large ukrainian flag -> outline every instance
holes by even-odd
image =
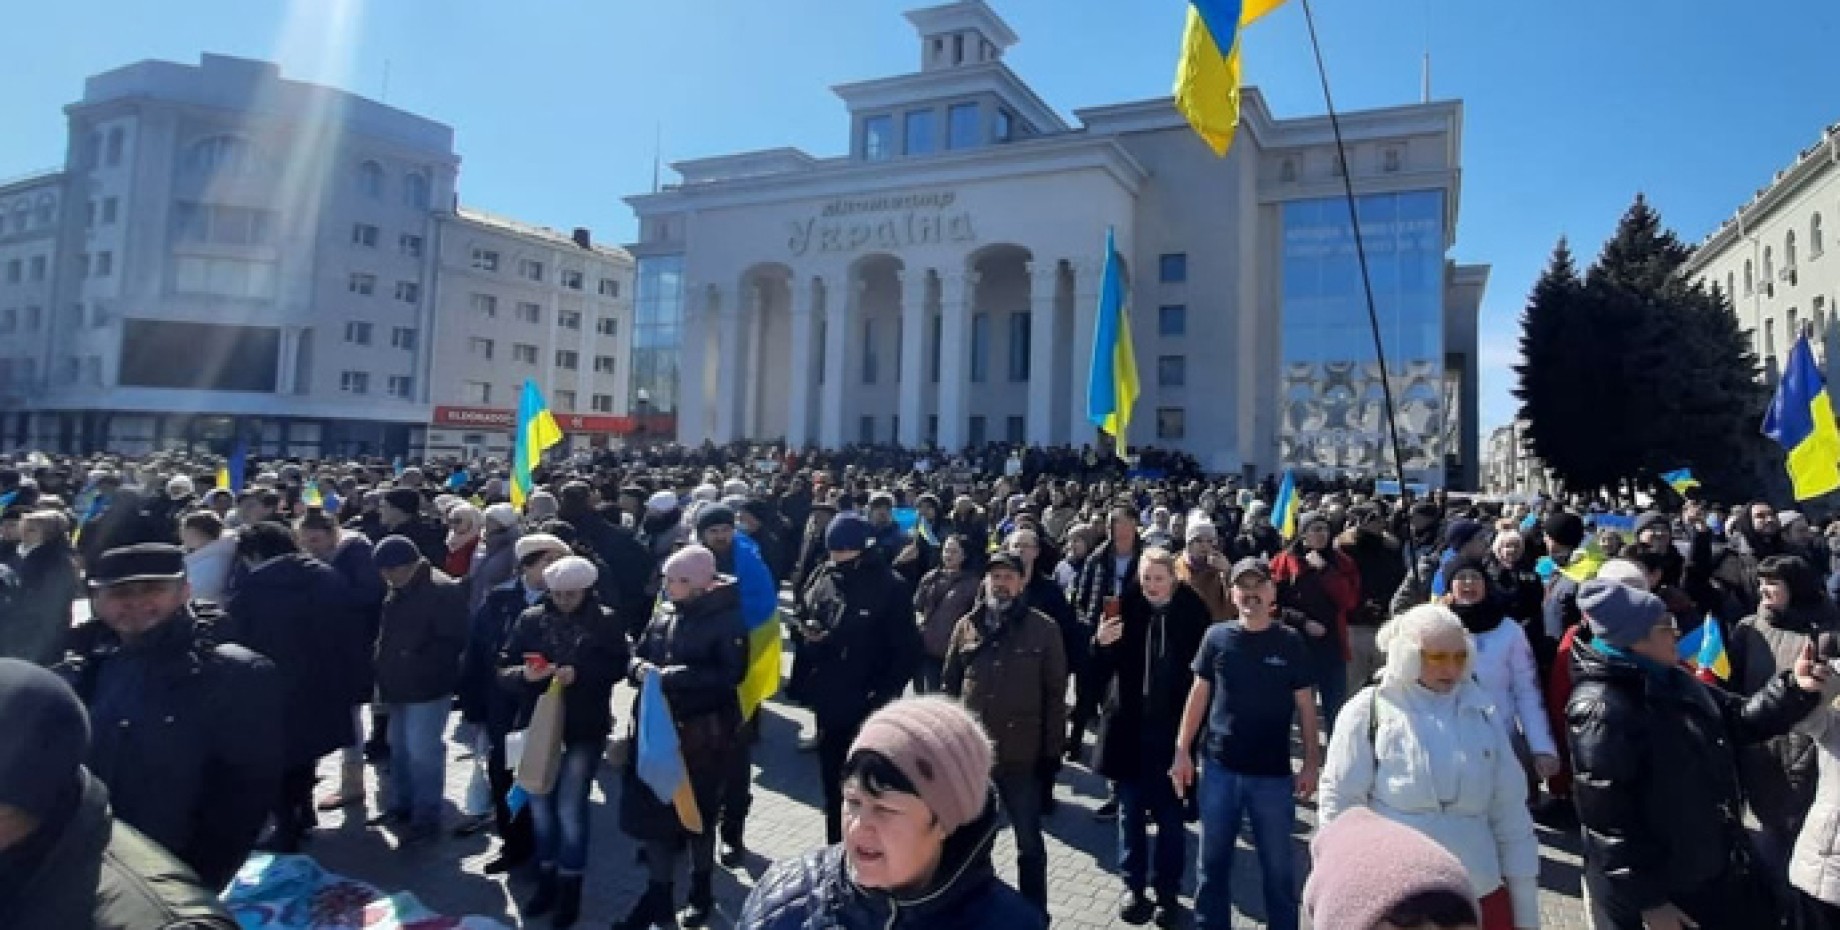
[[[1285,0],[1191,0],[1174,90],[1177,108],[1218,157],[1227,155],[1239,124],[1241,76],[1240,29],[1279,7]]]
[[[1134,404],[1141,391],[1137,373],[1128,307],[1128,296],[1112,229],[1108,229],[1089,380],[1088,419],[1112,437],[1117,458],[1126,458],[1128,429]]]
[[[1840,489],[1840,430],[1836,426],[1831,400],[1806,337],[1797,338],[1775,396],[1763,422],[1762,432],[1783,447],[1787,453],[1787,466],[1796,500],[1806,500]]]
[[[513,466],[510,494],[512,506],[521,508],[532,492],[534,466],[540,459],[543,451],[561,441],[563,435],[534,381],[527,379],[522,388],[514,436]]]

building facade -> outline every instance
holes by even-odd
[[[1126,269],[1142,393],[1130,429],[1130,443],[1188,450],[1211,471],[1255,475],[1289,467],[1335,475],[1381,472],[1384,406],[1342,174],[1328,118],[1274,119],[1255,89],[1244,90],[1240,136],[1227,159],[1214,159],[1166,98],[1081,110],[1071,124],[1033,92],[1001,59],[1018,38],[981,0],[966,0],[907,13],[919,43],[918,72],[834,87],[849,112],[849,154],[827,159],[781,148],[677,163],[681,184],[627,199],[639,217],[633,384],[675,416],[680,442],[784,439],[796,445],[883,442],[956,448],[993,441],[1077,445],[1095,441],[1084,403],[1105,240],[1111,230]],[[1460,103],[1435,103],[1348,114],[1341,117],[1411,480],[1472,485],[1477,466],[1475,321],[1488,269],[1451,263],[1460,190]]]
[[[1819,141],[1804,150],[1698,246],[1684,270],[1710,287],[1719,287],[1731,300],[1739,323],[1764,367],[1764,376],[1772,381],[1779,374],[1798,335],[1806,331],[1831,383],[1835,379],[1836,300],[1840,298],[1840,258],[1828,253],[1835,231],[1827,224],[1840,222],[1840,124],[1828,127]]]
[[[1481,480],[1478,489],[1488,493],[1500,495],[1552,495],[1558,486],[1547,473],[1542,462],[1527,448],[1526,438],[1528,425],[1524,420],[1492,429],[1484,444]]]
[[[577,284],[583,288],[580,319],[618,316],[617,300],[585,292],[610,277],[614,294],[630,292],[630,264],[622,251],[575,244],[569,236],[458,210],[455,188],[460,161],[448,126],[338,90],[284,79],[271,63],[205,54],[197,66],[148,60],[89,78],[82,99],[66,108],[68,139],[63,167],[0,189],[0,447],[138,454],[165,448],[231,449],[239,440],[260,454],[290,456],[421,455],[437,442],[459,448],[467,437],[430,429],[440,409],[467,404],[466,381],[509,384],[534,375],[548,391],[576,391],[583,404],[619,396],[613,380],[552,367],[568,338],[550,331]],[[527,342],[542,346],[551,365],[444,357],[445,347],[468,344],[468,329],[504,326],[453,312],[479,288],[511,298],[543,303],[550,325],[530,324]],[[546,264],[550,278],[492,291],[455,266],[475,244],[504,253],[508,279],[526,258]],[[602,353],[598,340],[574,347],[583,366]]]

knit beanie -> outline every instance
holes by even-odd
[[[483,511],[484,521],[492,528],[503,529],[516,528],[519,524],[519,517],[517,511],[510,504],[501,502],[489,505]]]
[[[1311,926],[1330,930],[1373,930],[1394,907],[1422,893],[1444,891],[1474,902],[1475,897],[1466,869],[1452,854],[1420,832],[1361,807],[1353,807],[1322,828],[1312,845],[1313,868],[1303,891],[1302,902]]]
[[[380,540],[373,551],[373,563],[377,568],[386,570],[413,564],[422,558],[420,551],[412,541],[402,535],[391,535]]]
[[[916,788],[919,797],[937,817],[943,831],[949,835],[979,817],[987,802],[992,756],[990,741],[980,723],[959,702],[927,695],[893,702],[872,715],[863,725],[846,758],[870,750],[888,759]]]
[[[695,530],[699,535],[712,527],[725,525],[732,527],[736,524],[735,511],[728,506],[718,503],[711,503],[704,506],[698,511],[695,523]]]
[[[825,542],[827,551],[833,552],[846,551],[862,551],[868,547],[870,535],[867,522],[860,517],[850,514],[842,514],[832,520],[826,530]]]
[[[717,573],[716,561],[712,551],[700,545],[689,545],[678,550],[663,564],[662,573],[666,579],[681,578],[700,588],[705,587],[714,581]]]
[[[555,535],[544,533],[532,533],[521,536],[514,545],[514,556],[520,563],[532,554],[540,552],[555,552],[565,556],[569,555],[571,551],[566,543]]]
[[[649,513],[662,515],[670,513],[680,507],[680,501],[674,493],[660,490],[651,495],[646,502],[646,509]]]
[[[1576,548],[1582,544],[1584,536],[1584,522],[1578,515],[1567,512],[1561,512],[1546,517],[1542,522],[1542,532],[1560,545],[1570,548]]]
[[[543,570],[544,587],[552,593],[582,591],[592,588],[598,579],[598,570],[592,562],[579,556],[568,556],[554,562]]]
[[[406,514],[414,515],[420,511],[422,497],[417,491],[407,488],[395,488],[384,492],[383,500],[394,508]]]
[[[1612,580],[1594,579],[1580,587],[1576,600],[1593,635],[1619,649],[1628,647],[1648,636],[1666,614],[1666,607],[1662,601],[1649,593]]]
[[[57,675],[33,664],[11,658],[0,660],[0,720],[6,721],[8,736],[0,742],[0,803],[43,819],[53,814],[76,782],[77,773],[88,750],[90,727],[85,707],[68,685]]]
[[[560,506],[556,497],[551,493],[545,490],[539,490],[530,494],[525,504],[525,517],[533,523],[539,522],[553,517],[559,512]]]

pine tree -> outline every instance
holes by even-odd
[[[1578,324],[1583,287],[1568,241],[1562,237],[1557,243],[1547,265],[1534,286],[1521,319],[1521,363],[1515,368],[1519,384],[1514,393],[1521,402],[1519,417],[1528,423],[1526,438],[1533,454],[1570,481],[1586,470],[1581,456],[1588,454],[1576,425],[1586,413],[1585,373],[1575,339],[1583,334]]]

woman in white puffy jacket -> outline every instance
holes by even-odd
[[[200,511],[186,516],[181,523],[181,536],[185,552],[186,574],[194,599],[222,603],[235,558],[237,534],[226,529],[216,515],[208,511]]]
[[[1380,630],[1378,641],[1388,658],[1379,682],[1348,701],[1340,712],[1321,779],[1319,817],[1325,825],[1351,808],[1362,807],[1424,833],[1464,863],[1484,916],[1482,930],[1537,930],[1539,850],[1526,800],[1525,778],[1492,699],[1472,677],[1473,640],[1453,611],[1440,605],[1420,605],[1395,618]]]
[[[1530,782],[1530,792],[1537,792],[1538,782],[1558,773],[1560,765],[1555,741],[1538,681],[1537,665],[1524,629],[1505,615],[1505,605],[1490,587],[1483,561],[1461,558],[1445,569],[1449,584],[1448,606],[1472,637],[1476,647],[1471,666],[1475,678],[1498,710],[1497,718],[1514,742],[1517,755],[1538,779]]]
[[[1816,740],[1818,776],[1815,798],[1795,842],[1787,874],[1796,896],[1789,924],[1797,930],[1840,930],[1840,676],[1829,672],[1820,706],[1795,729]]]

